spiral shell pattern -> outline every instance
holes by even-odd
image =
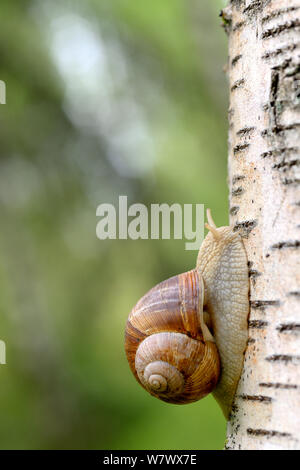
[[[205,341],[201,325],[203,321],[203,302],[204,290],[201,276],[196,269],[173,277],[159,284],[148,292],[135,306],[128,317],[125,335],[125,350],[130,367],[137,380],[150,394],[170,403],[180,404],[189,403],[200,399],[212,391],[216,386],[220,372],[220,364],[218,352],[215,344],[210,341]]]

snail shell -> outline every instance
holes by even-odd
[[[160,283],[148,292],[135,306],[128,317],[125,335],[125,350],[130,367],[137,380],[150,394],[170,403],[180,404],[194,402],[211,392],[215,387],[218,381],[220,373],[220,361],[216,346],[203,317],[204,290],[202,275],[195,269],[186,273],[180,274]]]

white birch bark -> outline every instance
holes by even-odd
[[[226,449],[300,449],[300,165],[299,151],[300,129],[300,0],[265,0],[257,1],[234,0],[222,11],[229,37],[229,62],[228,66],[230,86],[229,141],[230,222],[241,228],[248,257],[250,284],[250,298],[249,337],[243,372],[236,395],[232,416],[228,424]]]

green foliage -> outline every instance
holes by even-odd
[[[0,367],[0,449],[57,448],[140,449],[222,449],[225,436],[225,420],[211,396],[190,406],[167,405],[147,395],[131,376],[123,350],[124,327],[128,313],[137,300],[152,286],[166,278],[195,266],[196,252],[184,251],[184,240],[98,240],[95,234],[97,205],[103,202],[116,203],[120,194],[128,195],[129,203],[202,203],[211,208],[218,225],[227,224],[226,151],[226,82],[222,69],[226,54],[223,33],[219,27],[218,10],[221,2],[187,2],[183,0],[140,2],[131,0],[47,1],[2,1],[2,24],[0,32],[0,78],[7,83],[7,105],[1,105],[0,205],[2,220],[0,235],[0,338],[7,344],[7,365]]]

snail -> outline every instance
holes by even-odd
[[[249,283],[247,257],[241,235],[231,225],[217,228],[208,209],[206,227],[209,231],[200,248],[195,269],[175,276],[158,284],[139,300],[130,313],[126,324],[125,337],[125,350],[129,365],[137,381],[152,395],[168,403],[179,404],[191,403],[202,398],[211,392],[221,407],[226,419],[229,419],[233,401],[242,370],[248,334],[249,294]]]

